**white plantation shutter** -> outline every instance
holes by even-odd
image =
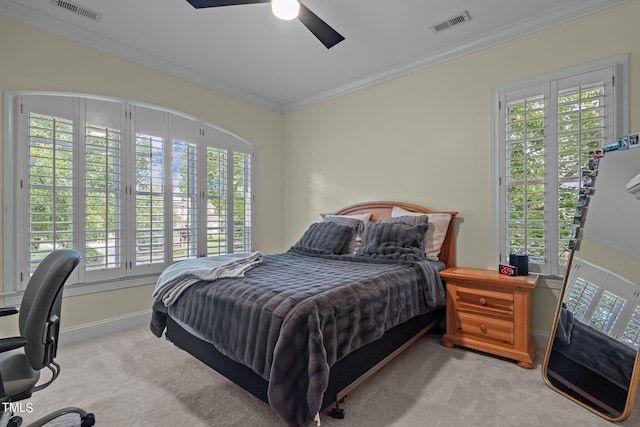
[[[121,103],[88,99],[85,106],[84,149],[85,161],[80,165],[84,167],[85,197],[79,200],[85,204],[84,209],[85,250],[83,259],[87,273],[95,279],[113,278],[124,276],[123,239],[123,168],[122,163],[123,113]]]
[[[204,129],[205,153],[204,159],[205,181],[204,201],[206,206],[206,245],[205,252],[206,256],[222,255],[231,252],[230,244],[231,240],[229,228],[231,223],[228,206],[232,206],[229,188],[230,183],[229,174],[229,136],[214,128],[208,127]]]
[[[640,304],[635,306],[635,310],[633,311],[629,320],[627,323],[625,328],[619,340],[636,349],[640,349]]]
[[[251,231],[252,215],[252,178],[251,174],[252,168],[252,154],[235,151],[233,153],[233,252],[250,252],[252,247]]]
[[[147,267],[147,272],[160,271],[165,261],[166,242],[165,237],[165,168],[166,158],[165,151],[166,129],[159,127],[158,123],[166,123],[165,112],[139,107],[135,107],[134,111],[135,123],[135,183],[134,187],[135,203],[135,268]]]
[[[31,274],[43,258],[55,249],[72,248],[74,244],[74,205],[73,200],[74,168],[75,163],[74,152],[78,137],[74,131],[74,120],[75,104],[73,100],[62,98],[51,99],[44,97],[33,97],[30,101],[28,123],[28,145],[29,149],[28,186],[28,270]]]
[[[198,240],[197,236],[198,224],[197,211],[198,193],[197,178],[198,174],[197,161],[197,146],[200,136],[198,124],[192,120],[174,116],[171,120],[172,150],[172,166],[171,170],[172,192],[172,261],[175,262],[198,256]]]
[[[228,156],[227,150],[211,147],[207,147],[206,151],[207,189],[206,193],[207,215],[207,256],[226,254],[228,250],[229,235],[228,230],[229,218],[227,210],[228,204],[227,166]]]
[[[234,136],[212,127],[205,127],[203,131],[204,135],[204,153],[202,167],[205,171],[203,185],[203,202],[207,206],[203,220],[206,224],[206,235],[203,239],[206,243],[203,248],[203,256],[212,256],[236,252],[249,252],[253,250],[252,241],[253,189],[253,150],[252,146]]]
[[[160,273],[170,263],[200,256],[213,256],[252,249],[253,187],[254,154],[251,144],[228,132],[184,115],[158,108],[105,98],[52,94],[25,94],[6,92],[8,138],[4,142],[3,153],[5,206],[3,221],[6,237],[4,247],[4,287],[9,303],[19,303],[19,296],[39,262],[55,248],[74,248],[84,256],[67,285],[68,292],[81,293],[150,283],[147,275]]]
[[[505,109],[505,124],[506,180],[505,179],[507,220],[506,253],[515,253],[528,254],[530,262],[535,264],[544,263],[547,258],[546,229],[545,192],[546,187],[545,174],[545,99],[543,94],[534,92],[533,95],[507,101]]]
[[[569,252],[568,246],[572,233],[583,169],[588,167],[589,151],[601,147],[621,134],[620,108],[620,89],[614,91],[615,64],[598,64],[594,69],[580,72],[566,71],[558,78],[515,84],[494,93],[498,101],[497,126],[497,156],[494,160],[498,171],[497,206],[497,227],[499,262],[506,263],[510,253],[527,254],[529,258],[529,271],[538,273],[562,276]]]
[[[573,312],[576,317],[582,319],[593,301],[598,290],[598,286],[582,278],[579,277],[575,279],[570,292],[568,292],[565,302],[569,311]]]
[[[557,109],[558,171],[558,245],[559,249],[558,262],[559,267],[566,265],[568,253],[567,248],[570,240],[579,189],[582,181],[582,171],[588,169],[589,152],[604,145],[607,141],[607,129],[610,139],[614,138],[610,130],[614,127],[607,117],[607,112],[612,113],[613,109],[610,87],[607,83],[612,81],[612,69],[605,69],[560,80],[558,84]]]

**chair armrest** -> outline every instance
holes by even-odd
[[[10,338],[6,338],[0,339],[0,353],[8,351],[22,347],[26,345],[27,339],[23,337],[12,337]]]
[[[0,307],[0,317],[16,314],[20,311],[19,310],[17,307]]]

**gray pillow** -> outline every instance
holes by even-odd
[[[428,224],[429,217],[426,215],[416,215],[414,216],[402,216],[382,218],[377,222],[382,223],[392,223],[401,222],[413,225]]]
[[[424,243],[425,235],[428,225],[426,224],[413,225],[402,222],[379,222],[375,223],[369,223],[365,228],[362,240],[362,246],[358,251],[357,256],[363,257],[414,261],[425,260]]]
[[[340,254],[341,252],[352,235],[353,231],[351,227],[327,221],[313,224],[308,228],[300,239],[295,245],[291,247],[290,251],[297,252],[301,252],[327,254]]]
[[[324,217],[324,222],[332,222],[350,227],[352,231],[351,237],[349,238],[340,252],[340,254],[355,254],[360,246],[361,235],[362,235],[365,226],[363,221],[357,218],[344,216],[332,215],[328,215]]]
[[[416,225],[427,224],[427,231],[425,231],[425,237],[423,245],[426,247],[428,243],[428,230],[432,226],[428,224],[429,218],[427,215],[404,215],[406,216],[401,216],[382,218],[377,222],[388,223],[396,223],[400,222],[405,223],[411,225]],[[425,254],[426,256],[426,249]]]

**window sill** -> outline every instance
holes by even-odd
[[[537,288],[545,288],[559,290],[562,288],[563,282],[563,277],[551,275],[540,275],[537,284]]]
[[[87,283],[79,283],[65,286],[63,292],[63,297],[77,296],[82,295],[128,288],[146,285],[152,285],[156,283],[159,274],[152,274],[150,275],[140,276],[135,278],[121,279],[106,281]],[[13,292],[2,294],[5,306],[15,306],[20,305],[23,296],[23,292]]]

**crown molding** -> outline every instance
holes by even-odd
[[[494,31],[461,43],[453,45],[425,56],[369,75],[355,80],[350,83],[321,92],[284,105],[283,109],[284,113],[300,109],[371,86],[409,74],[477,51],[515,39],[532,33],[631,1],[632,0],[575,0],[570,4],[518,21]]]
[[[203,75],[189,68],[174,63],[106,37],[100,36],[57,19],[51,17],[36,10],[10,0],[0,0],[0,14],[10,17],[22,22],[95,48],[162,72],[191,82],[217,91],[235,98],[278,112],[282,112],[283,108],[282,104],[267,99]]]
[[[294,111],[421,70],[456,58],[483,49],[547,28],[612,7],[628,2],[632,0],[575,0],[567,5],[518,21],[494,31],[436,52],[368,75],[343,85],[338,86],[286,104],[276,102],[221,82],[186,67],[171,62],[108,38],[99,36],[46,15],[12,0],[0,0],[0,13],[31,25],[135,62],[236,98],[277,112],[284,113]]]

